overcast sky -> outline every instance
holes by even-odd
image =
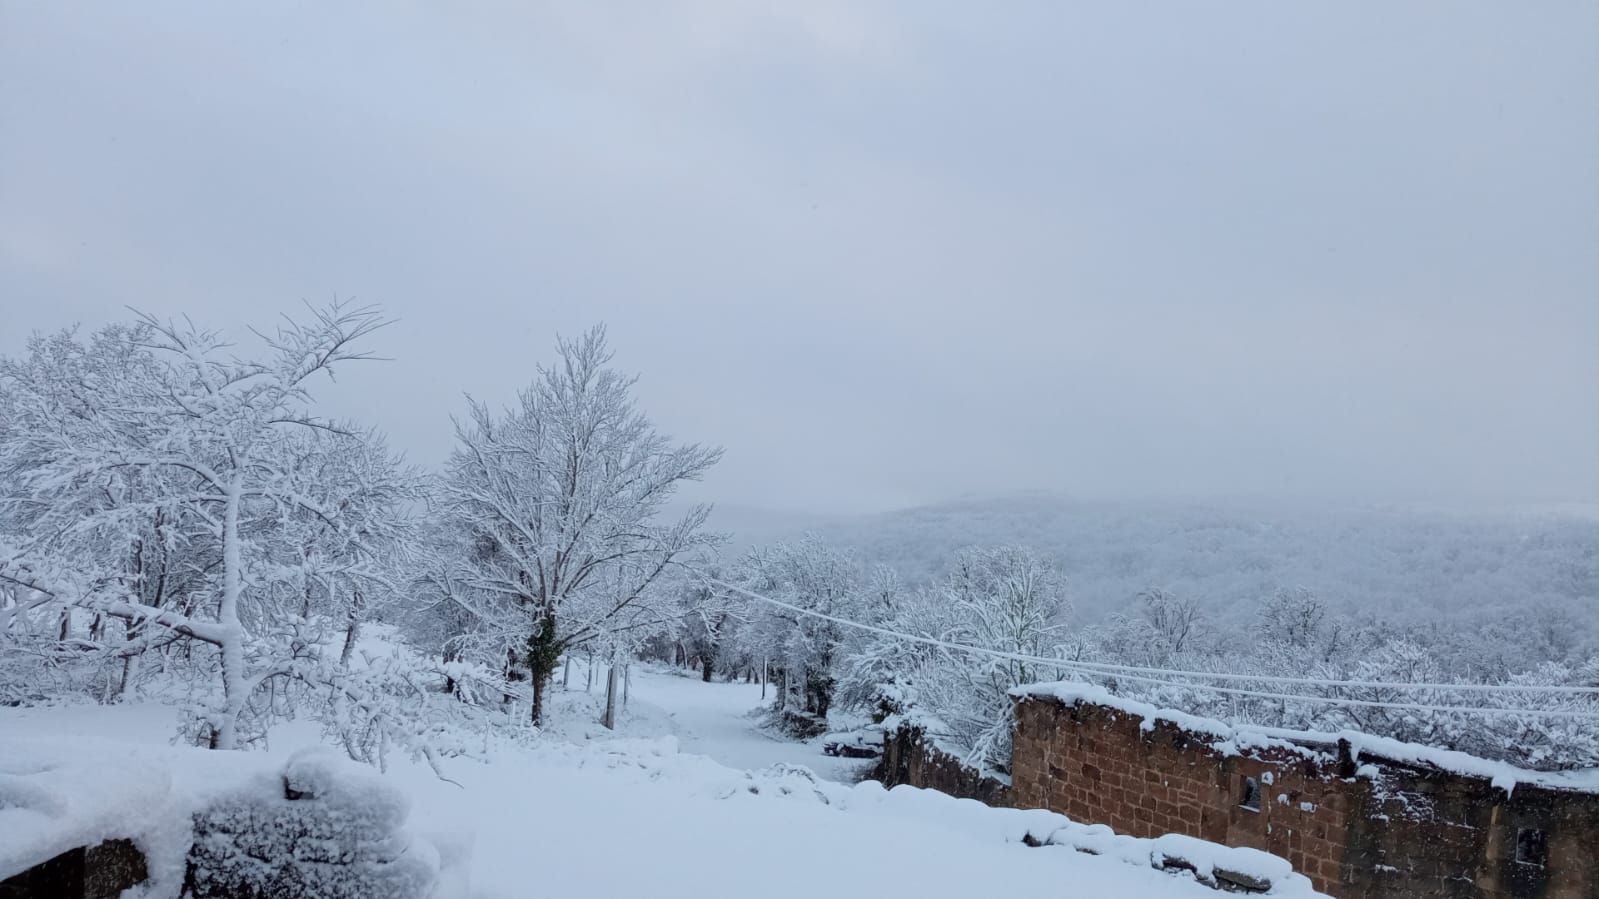
[[[1476,501],[1599,501],[1599,2],[975,2],[375,3],[83,3],[0,0],[0,354],[19,351],[29,332],[122,317],[125,304],[230,328],[337,296],[377,302],[398,320],[376,347],[396,361],[346,371],[329,401],[380,426],[419,463],[443,459],[462,394],[507,401],[551,352],[554,335],[607,321],[621,367],[640,372],[644,407],[673,435],[727,448],[703,494],[726,503],[849,512],[1030,487],[1098,496],[1239,494]]]

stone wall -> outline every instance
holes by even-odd
[[[987,804],[999,807],[1012,806],[1011,788],[1009,784],[966,765],[959,759],[938,749],[930,743],[919,728],[901,727],[884,733],[884,751],[871,777],[889,787],[903,784],[936,790],[956,797],[976,799]]]
[[[91,846],[74,848],[0,882],[0,899],[110,899],[147,880],[146,859],[132,841],[117,839]]]
[[[1357,768],[1346,745],[1265,741],[1243,749],[1205,733],[1100,704],[1028,696],[1017,702],[1011,805],[1052,809],[1079,821],[1102,823],[1135,837],[1179,833],[1228,845],[1261,849],[1283,857],[1324,892],[1337,897],[1457,897],[1469,899],[1599,899],[1599,794],[1519,784],[1508,793],[1486,780],[1416,765],[1362,757]]]

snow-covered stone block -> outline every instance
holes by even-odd
[[[422,899],[432,893],[440,869],[439,855],[432,843],[417,838],[403,828],[409,811],[409,798],[379,775],[324,749],[296,753],[279,773],[258,775],[248,786],[226,796],[195,816],[195,839],[189,855],[189,885],[194,897],[242,897],[256,899],[312,895],[336,899],[379,896],[385,899]]]

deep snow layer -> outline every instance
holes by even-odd
[[[420,765],[398,763],[387,775],[413,798],[410,827],[447,845],[471,847],[466,895],[486,898],[543,895],[704,899],[758,894],[768,899],[905,895],[929,897],[1006,894],[1096,897],[1213,897],[1217,894],[1188,876],[1163,873],[1147,866],[1158,845],[1072,824],[1052,813],[993,809],[929,791],[864,784],[849,786],[818,778],[806,769],[779,764],[753,774],[680,749],[680,736],[583,738],[596,730],[572,718],[558,732],[530,741],[484,739],[473,755],[447,760],[448,784]],[[268,752],[224,755],[164,745],[171,710],[151,705],[140,709],[0,709],[0,759],[21,743],[10,738],[24,730],[35,738],[32,769],[44,758],[61,773],[83,763],[105,767],[119,747],[170,776],[174,794],[191,797],[216,788],[228,766],[254,772],[317,740],[313,728],[280,728]],[[750,729],[744,685],[714,685],[636,670],[626,729],[680,731],[682,742],[726,758],[768,764],[815,747],[780,742]],[[85,834],[35,796],[0,813],[0,846],[28,830],[46,832],[54,821],[77,836]],[[102,789],[98,809],[121,825],[132,819],[123,800],[161,807],[146,792],[162,789],[161,777],[149,774],[126,793]],[[0,774],[0,805],[23,795],[40,772],[17,769]],[[1184,846],[1189,854],[1213,853],[1230,865],[1274,867],[1270,856],[1232,857],[1218,846]],[[1310,896],[1308,881],[1294,876],[1284,880],[1281,895]],[[1058,833],[1065,846],[1028,847],[1020,840],[1028,833],[1041,840]],[[575,716],[591,706],[570,695],[560,705]],[[1068,849],[1087,840],[1105,854],[1095,856]],[[674,703],[671,713],[654,704]]]

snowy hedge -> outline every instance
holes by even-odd
[[[194,816],[195,836],[189,855],[188,890],[196,898],[314,896],[336,899],[381,896],[391,899],[419,899],[430,895],[439,871],[439,855],[432,845],[409,834],[404,827],[410,808],[409,799],[388,781],[326,750],[312,749],[294,755],[279,775],[264,774]]]

